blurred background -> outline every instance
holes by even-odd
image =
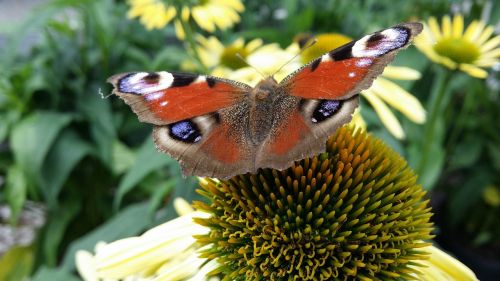
[[[228,19],[219,21],[204,14],[202,8],[211,1],[173,1],[147,0],[124,1],[102,0],[0,0],[0,280],[81,280],[75,271],[75,252],[79,249],[91,250],[98,241],[110,241],[137,234],[176,216],[171,203],[174,198],[196,199],[196,179],[182,176],[177,162],[155,150],[151,137],[151,126],[140,123],[128,107],[115,96],[109,96],[112,88],[105,80],[113,74],[129,71],[186,71],[212,74],[253,83],[255,73],[249,75],[245,65],[236,56],[237,52],[261,70],[276,69],[295,54],[312,37],[318,37],[318,44],[304,51],[292,64],[301,64],[354,38],[403,22],[418,21],[426,23],[427,30],[417,44],[400,53],[376,88],[364,91],[357,123],[386,142],[406,159],[419,176],[419,182],[427,189],[435,213],[436,239],[439,245],[473,269],[481,280],[496,280],[500,274],[500,50],[500,3],[492,1],[419,0],[397,5],[392,0],[338,1],[234,1],[233,10],[222,15]],[[283,60],[272,61],[272,68],[267,63],[267,54],[283,54]],[[176,7],[175,15],[156,15],[164,7]]]

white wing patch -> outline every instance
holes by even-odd
[[[152,74],[145,72],[140,72],[131,74],[122,78],[119,82],[118,87],[121,92],[143,95],[153,94],[170,87],[174,81],[174,77],[171,73],[164,71]],[[159,98],[157,95],[152,95],[149,99],[153,100]],[[154,74],[154,78],[149,79],[147,78],[152,76]]]

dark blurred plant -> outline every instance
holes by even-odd
[[[115,216],[134,207],[139,223],[131,217],[122,217],[122,224],[131,219],[134,224],[120,230],[112,229],[96,239],[112,239],[136,233],[153,222],[153,211],[164,204],[164,198],[176,184],[188,189],[192,184],[181,177],[174,161],[156,152],[150,139],[148,126],[140,125],[135,116],[120,102],[112,98],[103,98],[111,91],[105,80],[109,75],[122,71],[136,69],[148,70],[173,68],[184,56],[179,47],[165,44],[168,31],[144,33],[141,27],[125,18],[125,6],[111,1],[75,1],[57,0],[38,10],[36,17],[18,32],[36,34],[37,41],[26,54],[17,52],[26,42],[26,37],[13,37],[1,55],[0,104],[0,175],[5,175],[4,189],[0,198],[12,207],[11,223],[15,224],[20,211],[28,198],[46,204],[48,220],[35,248],[37,259],[36,265],[55,266],[75,240]],[[71,255],[64,261],[69,269],[73,261]],[[149,199],[149,204],[136,205],[136,203]],[[1,271],[17,269],[2,267]]]

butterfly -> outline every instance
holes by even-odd
[[[358,103],[359,92],[370,87],[373,81],[393,59],[399,50],[408,46],[414,36],[422,31],[422,23],[403,23],[362,37],[325,54],[300,68],[278,83],[272,76],[262,80],[254,87],[235,81],[204,75],[162,71],[158,72],[130,72],[112,76],[108,80],[114,87],[113,93],[123,99],[138,116],[139,120],[154,125],[153,135],[157,149],[178,160],[185,175],[192,175],[225,178],[248,172],[255,172],[260,168],[284,169],[292,165],[294,161],[317,154],[325,149],[327,139],[337,128],[350,121]]]

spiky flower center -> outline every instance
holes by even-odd
[[[462,38],[443,38],[437,42],[434,46],[434,50],[440,55],[448,58],[457,63],[465,63],[469,64],[473,63],[478,59],[480,55],[480,51],[476,44]]]
[[[379,141],[362,133],[356,133],[344,127],[328,140],[326,153],[316,157],[304,159],[285,171],[265,169],[254,175],[240,175],[227,181],[203,180],[201,194],[211,200],[209,204],[197,202],[196,207],[213,215],[209,218],[196,221],[212,229],[209,234],[197,237],[199,242],[210,247],[202,254],[209,259],[216,259],[221,266],[214,273],[221,273],[225,280],[351,280],[414,279],[409,273],[415,273],[414,261],[425,258],[427,254],[417,249],[427,244],[420,240],[430,238],[432,225],[429,221],[431,214],[424,197],[425,193],[416,182],[416,178],[403,159]]]

